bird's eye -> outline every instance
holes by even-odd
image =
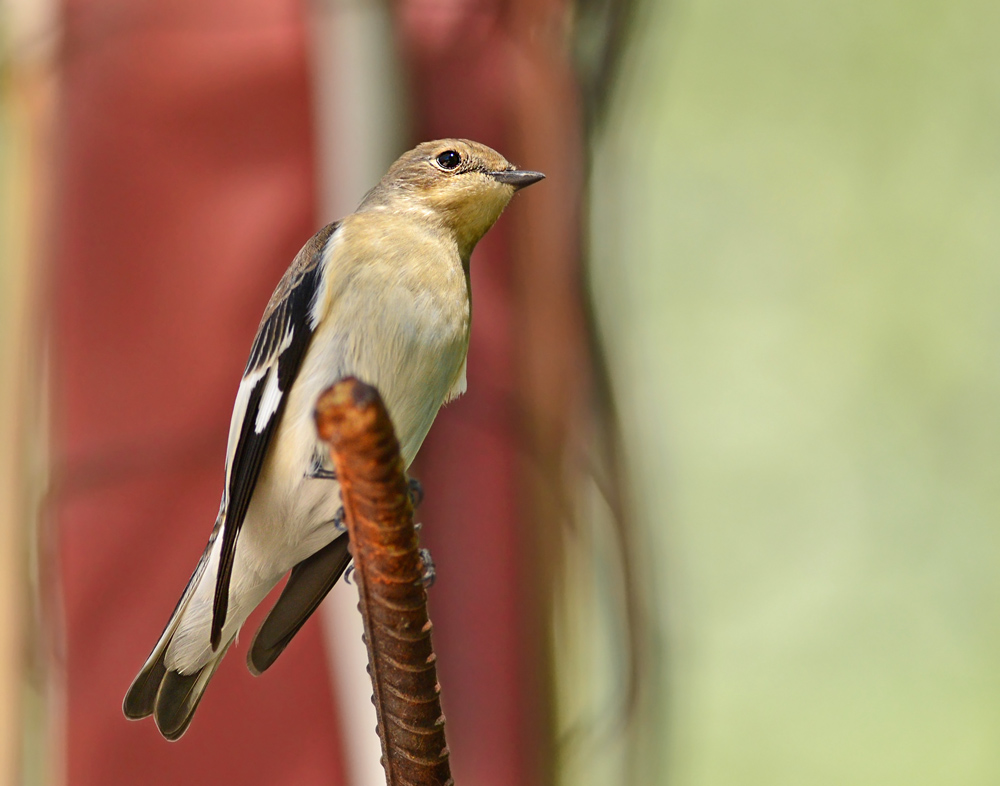
[[[436,158],[436,162],[442,169],[449,170],[454,170],[461,162],[461,157],[458,152],[450,149],[439,154]]]

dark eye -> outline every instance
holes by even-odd
[[[436,161],[439,166],[446,170],[454,170],[461,162],[461,157],[458,152],[452,150],[448,150],[441,153],[436,157]]]

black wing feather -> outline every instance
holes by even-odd
[[[263,374],[251,392],[232,460],[221,551],[214,598],[211,643],[213,650],[218,649],[228,610],[229,591],[238,535],[244,520],[271,440],[284,411],[288,390],[295,379],[312,338],[313,330],[310,324],[310,310],[321,283],[323,249],[337,227],[336,222],[323,228],[305,245],[281,280],[265,312],[251,351],[245,375],[270,365],[291,330],[291,342],[277,357],[277,377],[281,396],[275,412],[260,432],[256,431],[257,416],[269,373]]]
[[[270,667],[326,596],[343,573],[352,558],[348,550],[348,538],[346,534],[338,537],[325,547],[304,560],[294,567],[280,596],[257,632],[248,652],[247,663],[252,674],[259,675]]]

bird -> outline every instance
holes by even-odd
[[[300,250],[278,284],[263,313],[237,393],[229,429],[222,500],[208,543],[166,626],[123,700],[123,715],[135,721],[152,715],[161,736],[173,742],[185,733],[210,680],[248,616],[287,573],[288,581],[251,642],[246,665],[255,676],[268,670],[347,568],[350,558],[339,488],[327,447],[318,439],[313,414],[319,394],[339,380],[351,375],[379,389],[396,431],[404,464],[409,467],[442,405],[465,392],[471,317],[470,257],[477,243],[494,224],[517,191],[544,178],[543,173],[517,168],[492,148],[468,139],[426,141],[399,157],[353,213],[320,229]]]

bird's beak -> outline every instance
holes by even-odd
[[[516,191],[537,182],[545,178],[544,174],[536,171],[516,170],[507,170],[505,171],[498,171],[490,173],[493,178],[502,183],[508,184],[513,186]]]

